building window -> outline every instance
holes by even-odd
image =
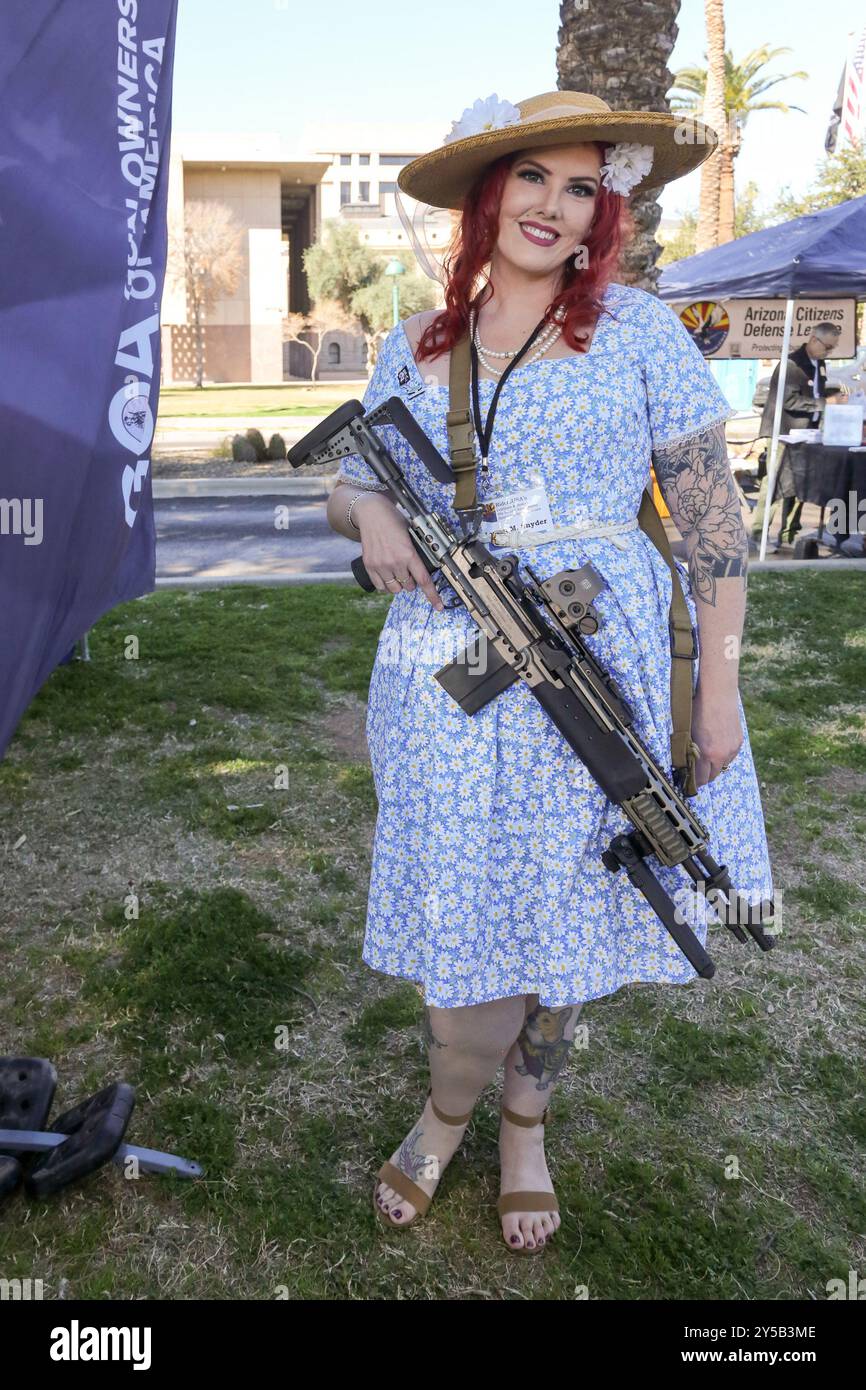
[[[370,157],[369,153],[363,154],[359,154],[359,165],[365,166],[370,164]]]
[[[340,365],[341,359],[341,353],[340,346],[337,342],[331,341],[328,345],[328,364],[333,366]]]
[[[351,165],[351,154],[340,153],[340,164],[344,166]]]
[[[351,201],[351,182],[341,182],[340,187],[340,206],[343,206]]]
[[[379,192],[380,196],[384,194],[392,194],[396,192],[397,186],[396,182],[386,182],[380,182],[379,187]]]
[[[366,203],[370,201],[370,183],[366,181],[361,181],[359,184],[359,201]]]
[[[414,155],[394,154],[381,154],[379,161],[381,165],[404,165],[412,161],[415,157]]]

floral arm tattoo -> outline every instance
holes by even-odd
[[[748,565],[748,541],[742,520],[738,495],[728,460],[724,424],[718,423],[654,451],[652,457],[656,478],[672,517],[686,544],[688,570],[693,593],[711,606],[717,604],[717,579],[742,576],[745,590]]]

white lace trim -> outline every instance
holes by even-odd
[[[362,482],[339,471],[335,485],[343,483],[356,487],[363,490],[377,490],[388,491],[388,485],[381,482]]]
[[[705,434],[716,425],[723,424],[736,415],[736,410],[729,410],[725,414],[691,429],[669,438],[659,443],[653,443],[652,452],[660,452]]]

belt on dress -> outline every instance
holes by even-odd
[[[587,537],[611,537],[618,548],[625,550],[627,544],[614,538],[621,533],[637,529],[639,524],[636,516],[627,521],[606,523],[561,525],[541,530],[534,529],[495,530],[489,535],[489,544],[496,546],[532,546],[560,540]]]

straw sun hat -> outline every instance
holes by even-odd
[[[409,197],[433,207],[460,209],[468,189],[486,166],[504,154],[520,149],[602,140],[611,146],[601,167],[603,183],[626,197],[631,191],[658,187],[695,169],[715,150],[719,138],[713,129],[691,115],[611,109],[602,99],[587,93],[563,90],[540,94],[514,104],[493,94],[466,108],[440,146],[403,166],[396,183]]]

